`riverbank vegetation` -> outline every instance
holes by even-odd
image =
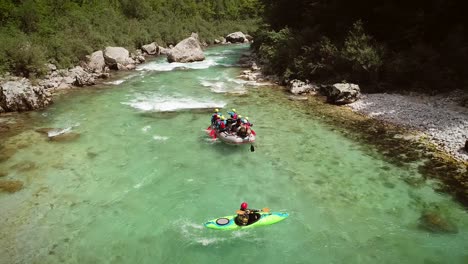
[[[468,58],[468,21],[463,13],[463,2],[459,0],[439,0],[402,2],[393,0],[389,1],[374,1],[366,0],[348,1],[328,0],[324,1],[310,0],[261,0],[265,8],[264,16],[265,26],[255,35],[256,39],[254,46],[267,72],[279,75],[284,79],[307,79],[313,81],[339,81],[358,82],[366,91],[412,90],[434,93],[456,89],[466,89],[468,70],[464,65]]]
[[[214,39],[235,31],[252,32],[257,29],[258,17],[261,7],[257,0],[98,0],[1,0],[0,5],[0,74],[6,72],[27,77],[44,74],[46,61],[65,68],[75,65],[87,55],[106,46],[122,46],[132,50],[154,41],[161,45],[175,44],[193,32],[198,32],[202,42],[211,43]]]

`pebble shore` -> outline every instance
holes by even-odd
[[[411,95],[389,94],[384,93],[376,94],[363,94],[361,98],[357,101],[348,105],[352,110],[369,116],[384,121],[418,130],[427,135],[429,139],[454,157],[468,162],[468,153],[464,149],[465,142],[468,138],[468,108],[459,105],[460,98],[464,95],[460,90],[447,95],[430,96],[422,95]]]

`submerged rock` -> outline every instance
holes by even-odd
[[[75,140],[79,138],[80,136],[80,134],[75,132],[70,132],[68,133],[64,133],[54,136],[49,136],[49,140],[51,141],[60,142],[66,142]]]
[[[466,149],[464,150],[468,152],[468,140],[466,140],[465,143],[464,148]]]
[[[10,127],[6,125],[0,124],[0,133],[6,132],[10,130]]]
[[[4,172],[0,172],[0,177],[6,177],[8,174]]]
[[[429,231],[433,233],[458,233],[458,229],[454,224],[447,220],[442,217],[439,213],[430,211],[427,211],[422,213],[421,217],[419,219],[419,227],[422,229]]]
[[[46,135],[50,141],[62,142],[71,141],[76,139],[80,137],[80,133],[72,132],[72,127],[68,127],[70,128],[61,129],[53,128],[44,128],[36,129],[35,131],[42,134]]]
[[[192,36],[181,41],[173,48],[168,52],[167,57],[168,62],[180,62],[185,63],[189,62],[202,61],[205,59],[205,56],[199,42],[197,34],[192,34]]]
[[[5,147],[0,149],[0,162],[6,161],[7,160],[11,158],[17,151],[17,150],[18,149],[9,147]]]
[[[21,190],[24,187],[23,182],[16,180],[0,180],[0,190],[6,192],[10,193],[14,193]]]
[[[38,133],[39,133],[43,134],[48,135],[49,132],[55,130],[55,128],[41,128],[34,130]]]
[[[24,172],[32,170],[36,168],[37,168],[37,164],[31,161],[26,161],[24,162],[18,163],[10,167],[10,169],[17,170],[21,172]]]

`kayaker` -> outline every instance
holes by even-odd
[[[237,215],[236,220],[235,222],[239,225],[245,226],[248,225],[249,221],[250,215],[260,211],[260,210],[253,209],[249,209],[248,206],[249,205],[245,202],[243,202],[240,207],[240,210],[237,211]]]

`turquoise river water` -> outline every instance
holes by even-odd
[[[4,178],[24,181],[25,189],[12,194],[0,193],[0,263],[322,263],[468,263],[468,218],[465,210],[448,196],[434,191],[430,180],[418,187],[409,186],[403,179],[423,177],[414,166],[402,168],[388,162],[371,146],[361,145],[347,138],[309,113],[302,103],[289,101],[279,87],[257,85],[237,78],[242,69],[235,66],[235,62],[249,47],[242,45],[208,48],[206,61],[188,64],[170,64],[160,59],[141,65],[138,70],[101,86],[77,90],[57,98],[54,105],[41,112],[34,112],[31,128],[13,137],[2,139],[3,144],[20,148],[13,156],[0,164],[0,170],[7,174]],[[234,108],[253,122],[258,138],[255,152],[250,152],[249,146],[230,146],[210,140],[203,131],[208,125],[212,109],[218,107],[225,111]],[[238,231],[209,230],[203,227],[204,221],[234,213],[244,200],[253,208],[269,207],[273,211],[288,212],[291,217],[275,225]],[[428,208],[436,208],[457,225],[458,233],[436,234],[418,228],[421,213]],[[61,129],[80,137],[64,141],[51,141],[36,131],[39,127]]]

